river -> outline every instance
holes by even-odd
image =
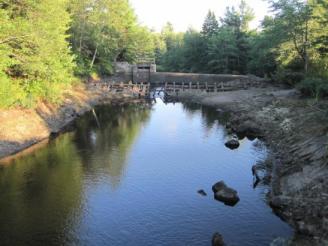
[[[267,151],[264,144],[258,140],[243,139],[239,148],[232,151],[223,145],[229,136],[223,126],[224,121],[215,110],[193,105],[175,104],[165,104],[159,100],[151,108],[143,105],[101,106],[95,110],[99,120],[99,126],[92,113],[88,113],[77,120],[68,132],[64,133],[26,154],[15,157],[0,164],[0,245],[112,245],[117,246],[140,245],[144,246],[163,245],[211,245],[211,237],[216,231],[222,234],[227,245],[240,245],[245,246],[268,245],[277,237],[288,238],[293,234],[292,229],[275,215],[265,201],[268,187],[262,184],[253,189],[252,165],[265,160]],[[221,180],[238,191],[241,200],[233,208],[213,199],[212,185]],[[202,188],[208,196],[202,196],[196,192]]]

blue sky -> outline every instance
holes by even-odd
[[[199,30],[209,9],[211,9],[219,17],[223,16],[227,6],[233,6],[238,7],[240,0],[129,0],[135,10],[140,23],[145,25],[159,32],[164,24],[169,21],[174,25],[176,31],[186,31],[191,26]],[[246,0],[247,4],[253,8],[256,18],[251,24],[251,28],[256,28],[265,15],[269,14],[268,2],[262,0]]]

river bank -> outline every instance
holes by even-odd
[[[92,83],[80,84],[69,90],[64,93],[64,98],[61,104],[57,105],[41,101],[35,109],[27,109],[19,108],[4,110],[0,110],[0,159],[19,152],[48,138],[52,135],[60,132],[78,117],[91,110],[96,105],[107,103],[119,103],[139,101],[138,96],[134,91],[127,89],[118,91],[110,90],[99,82]]]
[[[264,138],[269,147],[270,153],[269,157],[265,164],[266,173],[263,180],[271,182],[271,190],[268,196],[269,203],[277,214],[295,228],[297,235],[291,243],[295,245],[328,245],[328,171],[327,162],[328,132],[328,115],[327,111],[328,105],[327,101],[316,102],[301,98],[297,91],[271,87],[273,88],[253,89],[212,94],[183,92],[179,94],[178,99],[187,102],[193,102],[217,108],[218,114],[225,112],[230,113],[229,122],[226,127],[232,132],[238,134],[240,138],[246,135]]]

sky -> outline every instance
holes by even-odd
[[[218,18],[223,16],[227,6],[233,6],[238,7],[241,0],[129,0],[135,10],[140,23],[154,29],[159,32],[168,21],[172,23],[176,31],[180,32],[184,32],[190,27],[200,30],[209,9],[213,11]],[[254,10],[255,16],[255,20],[250,24],[251,28],[256,28],[265,15],[269,15],[269,10],[267,2],[263,0],[246,0],[247,4]]]

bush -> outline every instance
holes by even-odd
[[[278,83],[283,83],[294,86],[295,85],[301,82],[304,78],[304,73],[300,72],[296,72],[289,70],[283,69],[279,69],[273,76],[273,80]]]
[[[317,100],[321,97],[327,97],[328,95],[328,80],[326,79],[315,77],[307,77],[298,84],[297,87],[302,93],[306,95],[315,97]]]
[[[6,76],[2,76],[0,73],[0,108],[10,108],[8,107],[14,106],[21,105],[21,102],[24,100],[25,96],[25,92],[17,81],[13,81],[9,80]]]

